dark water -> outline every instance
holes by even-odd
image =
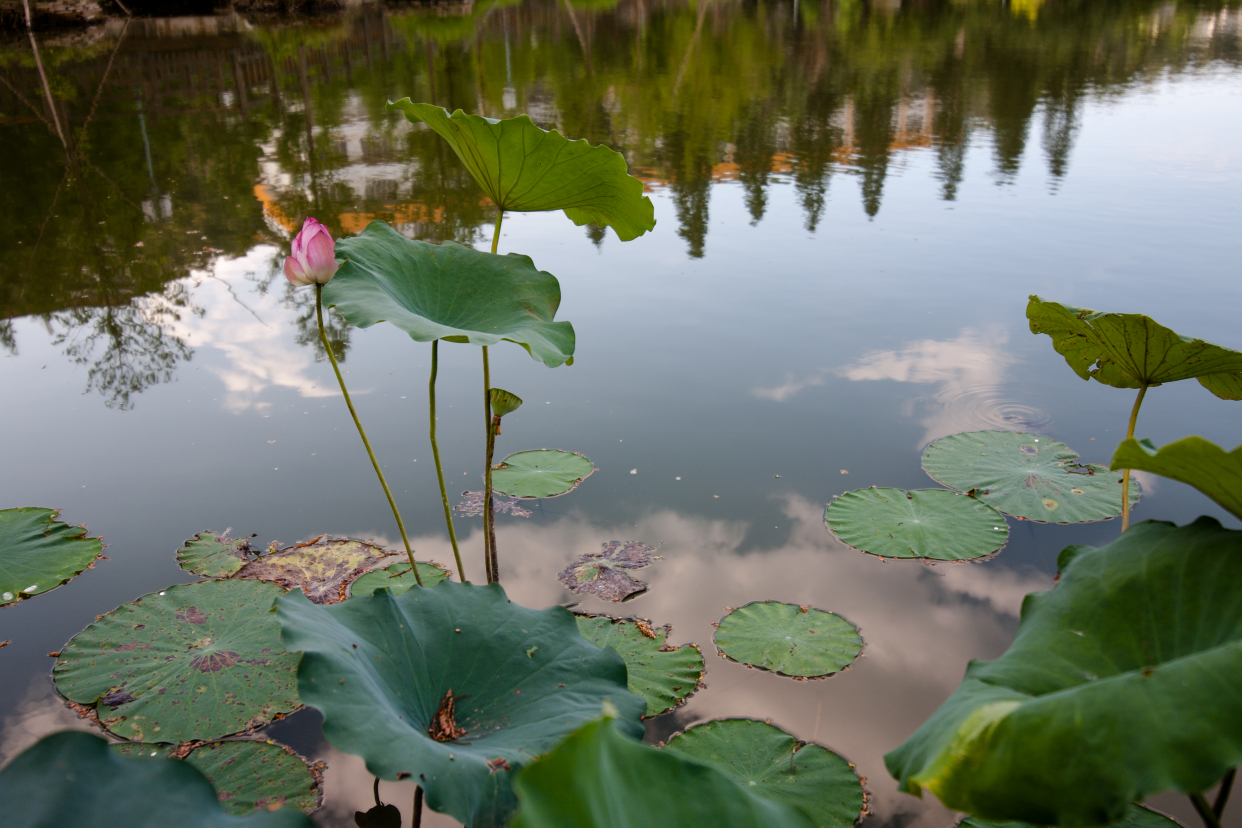
[[[494,212],[445,145],[382,107],[403,96],[496,117],[517,114],[621,150],[656,202],[657,231],[627,244],[554,214],[508,215],[500,250],[525,252],[558,277],[579,342],[575,366],[548,370],[515,347],[493,348],[492,380],[528,400],[506,423],[498,451],[554,446],[584,452],[600,469],[578,491],[499,527],[504,585],[529,606],[572,600],[554,576],[571,557],[612,539],[662,543],[649,594],[626,606],[705,646],[708,688],[650,727],[654,738],[712,716],[758,716],[846,754],[868,778],[875,824],[946,826],[954,820],[939,804],[899,794],[880,761],[953,691],[969,658],[998,656],[1014,633],[1021,595],[1050,585],[1056,553],[1067,543],[1107,543],[1119,525],[1013,526],[1011,545],[983,565],[884,564],[839,545],[822,525],[823,503],[851,487],[932,485],[918,467],[921,448],[943,434],[988,427],[1038,431],[1105,462],[1123,433],[1131,394],[1078,380],[1022,316],[1028,293],[1098,309],[1148,313],[1180,332],[1242,348],[1236,317],[1242,294],[1242,15],[1236,2],[705,2],[544,2],[383,10],[369,5],[338,17],[293,21],[220,17],[133,21],[39,40],[46,90],[26,39],[0,50],[0,506],[48,505],[105,537],[109,559],[63,588],[0,614],[0,762],[49,730],[77,724],[51,694],[47,653],[115,605],[186,578],[172,559],[182,540],[208,528],[290,543],[324,533],[397,542],[395,527],[315,341],[309,294],[289,292],[277,268],[292,231],[308,212],[342,235],[382,218],[411,236],[489,245]],[[337,323],[348,379],[422,555],[450,561],[426,434],[428,348],[385,326],[352,332]],[[709,625],[728,607],[767,597],[841,612],[862,628],[867,653],[848,673],[800,684],[715,658]],[[453,489],[478,488],[482,463],[478,350],[445,345],[440,362],[441,443]],[[1195,432],[1230,448],[1242,440],[1242,410],[1188,383],[1152,390],[1138,432],[1161,443]],[[309,713],[275,727],[272,734],[330,763],[322,825],[346,825],[371,794],[362,763],[328,748]],[[1232,518],[1182,484],[1147,479],[1136,519]],[[481,571],[478,519],[460,520],[469,566]],[[403,804],[413,791],[392,783],[384,791]],[[1156,802],[1190,820],[1177,799]]]

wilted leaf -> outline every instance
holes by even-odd
[[[646,590],[648,584],[632,577],[625,571],[645,567],[659,558],[650,554],[656,550],[652,547],[636,541],[623,542],[611,541],[603,544],[600,552],[583,554],[558,575],[558,580],[576,593],[591,593],[607,600],[619,601]]]
[[[33,507],[0,510],[0,606],[12,604],[29,597],[49,591],[73,578],[90,566],[100,555],[103,549],[101,539],[88,537],[86,527],[75,527],[56,520],[59,510]]]
[[[1115,452],[1111,466],[1116,470],[1129,468],[1150,472],[1191,485],[1237,517],[1242,518],[1242,445],[1229,452],[1198,436],[1189,436],[1157,450],[1150,440],[1137,441],[1133,439],[1124,440]]]
[[[215,532],[200,532],[186,542],[176,553],[177,562],[182,569],[206,578],[228,577],[256,558],[256,554],[250,547],[249,538],[233,539]]]
[[[519,517],[528,517],[533,513],[521,507],[521,499],[493,493],[493,507],[496,514],[506,513]],[[468,516],[481,516],[483,512],[484,493],[467,491],[462,493],[464,500],[452,509]]]
[[[523,400],[515,394],[502,389],[493,387],[489,389],[489,396],[493,417],[504,417],[516,410],[522,405]]]
[[[873,487],[849,492],[833,500],[825,510],[825,522],[837,537],[849,546],[880,557],[966,560],[988,556],[999,552],[1008,538],[1008,526],[1003,516],[990,506],[975,498],[942,489],[908,491],[897,489]]]
[[[751,602],[730,612],[718,623],[715,640],[718,650],[727,658],[761,669],[792,677],[821,678],[838,672],[853,662],[862,650],[863,641],[856,627],[842,617],[823,610],[772,601]]]
[[[350,596],[370,595],[376,590],[382,588],[390,589],[395,596],[417,585],[415,578],[411,575],[408,560],[384,568],[370,571],[353,581],[350,590]],[[444,568],[432,562],[417,562],[423,586],[430,587],[448,578],[450,573]]]
[[[613,647],[626,662],[629,691],[645,698],[647,705],[645,717],[657,716],[683,703],[697,689],[704,670],[703,657],[697,645],[689,644],[673,647],[666,644],[672,626],[653,627],[643,619],[616,619],[605,616],[579,614],[577,618],[578,629],[584,639],[601,647]]]
[[[522,498],[548,498],[565,494],[572,490],[595,470],[590,460],[581,454],[567,451],[542,449],[515,453],[510,455],[494,468],[492,475],[494,492]]]
[[[274,583],[285,589],[298,588],[314,603],[325,604],[337,603],[345,599],[349,584],[385,560],[399,554],[370,543],[345,539],[320,539],[307,544],[298,544],[260,556],[257,560],[247,564],[234,575],[234,579],[250,579]]]

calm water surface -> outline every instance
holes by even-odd
[[[313,213],[340,236],[381,218],[413,237],[489,245],[494,212],[449,150],[433,133],[384,112],[384,101],[404,96],[500,118],[526,112],[539,124],[616,147],[650,188],[659,225],[632,243],[552,214],[508,215],[499,249],[526,253],[562,281],[561,313],[578,331],[576,365],[549,370],[512,345],[493,349],[492,380],[528,401],[505,425],[498,452],[551,446],[585,452],[600,470],[569,497],[545,502],[530,519],[500,518],[501,567],[509,594],[532,607],[575,600],[554,578],[569,559],[614,538],[661,545],[649,592],[623,609],[674,625],[672,640],[704,645],[708,688],[648,727],[653,740],[708,717],[757,716],[847,755],[868,778],[874,824],[951,826],[945,808],[898,793],[881,761],[956,688],[968,659],[997,657],[1012,639],[1023,594],[1050,586],[1057,551],[1069,543],[1107,543],[1119,525],[1048,526],[1014,522],[1009,547],[982,565],[883,563],[838,544],[821,522],[832,495],[863,486],[928,487],[919,452],[933,438],[986,427],[1032,431],[1067,442],[1089,461],[1106,462],[1124,430],[1131,394],[1079,380],[1023,319],[1028,294],[1104,310],[1148,313],[1180,332],[1242,348],[1242,43],[1238,2],[925,2],[826,0],[680,2],[531,0],[271,21],[225,17],[143,20],[39,39],[47,91],[24,39],[0,50],[0,507],[48,505],[105,538],[109,559],[57,591],[0,614],[0,762],[52,729],[82,725],[55,700],[46,655],[117,604],[188,578],[172,554],[195,531],[226,528],[286,544],[323,534],[400,541],[315,338],[310,293],[292,293],[276,268],[302,216]],[[354,331],[334,322],[348,380],[422,556],[451,562],[428,443],[425,398],[430,349],[388,326]],[[797,683],[715,658],[710,625],[730,607],[766,597],[834,610],[860,625],[868,646],[854,669],[821,682]],[[479,351],[447,344],[441,351],[439,432],[451,488],[480,488]],[[1196,432],[1228,448],[1242,441],[1242,409],[1185,382],[1150,393],[1138,429],[1159,444]],[[269,734],[329,763],[323,826],[347,825],[371,795],[362,762],[328,747],[311,712],[269,728]],[[1148,477],[1136,518],[1235,520],[1184,485]],[[459,519],[470,576],[481,578],[479,521]],[[386,782],[385,797],[405,805],[413,788]],[[1156,801],[1187,821],[1191,812],[1167,796]],[[589,597],[583,609],[617,612]]]

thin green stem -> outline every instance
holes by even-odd
[[[461,583],[466,583],[464,567],[460,553],[453,523],[436,435],[437,426],[436,411],[436,381],[438,370],[438,340],[432,341],[431,369],[429,384],[430,428],[430,439],[443,506],[445,518]]]
[[[1197,812],[1205,824],[1206,828],[1221,828],[1220,820],[1206,800],[1202,793],[1190,795],[1190,798]]]
[[[421,787],[416,785],[413,807],[412,828],[420,828],[423,808],[423,791]]]
[[[325,349],[341,389],[349,411],[353,419],[396,520],[416,582],[419,587],[423,586],[399,511],[358,416],[353,405],[335,357],[333,349],[326,336],[322,312],[322,284],[316,284],[316,315],[320,341]]]
[[[1231,768],[1224,776],[1220,785],[1213,808],[1214,813],[1218,819],[1222,818],[1224,810],[1229,798],[1236,774],[1236,768]]]
[[[496,254],[498,249],[498,245],[504,212],[502,209],[498,209],[491,248],[491,253]]]
[[[1123,472],[1122,505],[1122,533],[1128,529],[1130,520],[1130,505],[1129,494],[1131,471],[1127,469]],[[1138,414],[1148,386],[1144,383],[1140,388],[1131,412],[1127,433],[1127,439],[1133,439]]]
[[[494,500],[489,497],[485,505],[487,518],[490,565],[494,580],[499,581],[499,574],[494,505]],[[494,460],[495,439],[499,426],[500,418],[493,416],[492,421],[492,428],[488,435],[487,460],[489,481]]]
[[[379,797],[379,785],[380,781],[378,777],[375,777],[374,781],[373,790],[373,795],[375,803],[377,807],[382,804]]]
[[[485,561],[489,574],[489,583],[498,581],[498,573],[492,570],[492,552],[490,540],[492,510],[487,507],[491,505],[492,493],[491,450],[493,429],[490,396],[490,371],[488,346],[482,346],[483,365],[486,438],[485,445],[485,483],[483,516],[484,520],[484,544]]]

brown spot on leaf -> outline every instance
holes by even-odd
[[[186,609],[176,613],[176,617],[180,620],[193,624],[203,624],[208,620],[208,616],[200,611],[196,606],[191,606]]]
[[[454,697],[451,687],[447,692],[431,722],[427,729],[428,734],[435,740],[443,742],[455,740],[466,734],[466,730],[457,726],[454,718],[455,714],[455,706],[457,699],[462,697]]]
[[[202,655],[191,660],[190,667],[201,672],[215,672],[236,665],[241,659],[237,653],[225,650],[215,652]]]
[[[113,710],[136,699],[130,692],[120,689],[108,693],[100,697],[100,703],[107,706]]]
[[[508,771],[513,770],[505,757],[495,757],[497,758],[487,759],[486,763],[489,770],[489,774],[494,774],[501,770]]]

